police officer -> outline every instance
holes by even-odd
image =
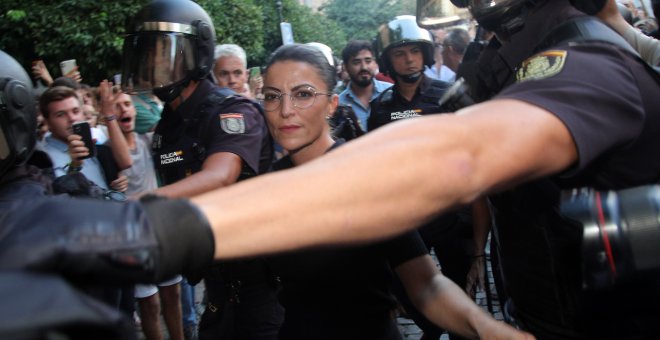
[[[125,316],[89,293],[89,287],[115,287],[120,284],[156,281],[183,271],[194,276],[210,264],[214,249],[210,227],[202,214],[188,202],[147,198],[139,202],[118,203],[87,199],[83,200],[55,193],[64,193],[53,182],[52,164],[46,153],[35,149],[37,130],[36,108],[31,80],[21,66],[10,56],[0,50],[0,195],[0,287],[3,303],[1,309],[0,338],[41,338],[47,333],[70,338],[86,337],[110,339],[130,339],[135,337],[135,329]],[[180,236],[180,226],[185,220],[186,234]]]
[[[172,197],[188,197],[232,184],[239,180],[250,178],[268,169],[272,158],[271,140],[258,105],[226,88],[219,89],[210,78],[214,60],[215,34],[214,25],[207,13],[193,1],[156,0],[149,3],[137,13],[128,29],[128,35],[125,41],[122,80],[123,87],[128,91],[151,91],[166,104],[153,138],[153,154],[161,186],[156,194]],[[204,277],[209,300],[199,328],[200,339],[213,338],[239,339],[244,337],[259,336],[265,338],[275,338],[282,314],[276,299],[276,283],[263,260],[251,260],[230,262],[214,265]]]
[[[376,45],[380,70],[393,78],[395,82],[394,86],[384,92],[371,103],[371,114],[368,120],[368,131],[394,121],[428,114],[441,112],[438,102],[450,84],[442,81],[432,79],[424,75],[424,67],[433,64],[434,47],[430,31],[418,27],[414,16],[400,16],[379,28]]]
[[[439,103],[450,83],[428,77],[424,73],[424,68],[433,64],[434,46],[430,32],[419,27],[414,16],[400,16],[380,28],[376,44],[379,56],[380,69],[394,79],[395,85],[386,90],[371,102],[371,114],[367,121],[369,131],[395,121],[444,112]],[[483,243],[479,250],[475,250],[475,245],[472,240],[472,221],[470,209],[464,209],[457,213],[448,213],[421,227],[419,231],[428,249],[433,248],[442,268],[444,274],[461,287],[466,287],[467,277],[474,259],[483,263],[483,256],[473,257],[483,254]],[[399,284],[396,286],[399,299],[408,313],[423,331],[425,339],[435,339],[440,337],[444,331],[423,317],[409,301]],[[486,223],[482,228],[488,228]],[[453,334],[454,339],[459,338]]]
[[[618,189],[646,183],[657,183],[660,163],[653,153],[658,146],[658,84],[653,78],[654,74],[625,42],[606,26],[593,17],[586,17],[567,1],[519,1],[498,1],[490,6],[474,1],[452,1],[463,6],[468,6],[480,25],[496,34],[479,61],[477,77],[469,84],[475,98],[496,98],[498,103],[522,101],[549,113],[561,122],[565,133],[570,131],[572,145],[560,153],[563,157],[575,153],[557,169],[558,175],[529,183],[493,197],[497,235],[506,292],[510,297],[505,307],[505,315],[510,321],[542,338],[656,338],[660,330],[655,322],[660,312],[657,306],[650,306],[644,301],[657,301],[660,296],[657,275],[630,282],[606,292],[581,291],[580,252],[581,233],[574,223],[559,215],[556,210],[560,190],[588,185],[599,189]],[[593,13],[600,9],[604,1],[571,1],[582,10]]]

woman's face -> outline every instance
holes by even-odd
[[[320,75],[318,69],[308,63],[286,60],[276,62],[269,67],[264,77],[264,84],[263,91],[268,127],[275,141],[292,154],[304,150],[317,150],[319,156],[326,151],[332,143],[328,124],[326,118],[334,113],[338,100],[338,96],[333,94],[327,87]],[[277,97],[282,93],[278,108],[269,110],[267,108],[277,102]],[[293,96],[296,106],[293,105],[290,95]]]

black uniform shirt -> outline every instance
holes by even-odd
[[[616,189],[657,182],[660,177],[660,158],[656,155],[660,147],[660,94],[657,84],[648,73],[644,66],[627,53],[607,43],[594,43],[567,47],[555,48],[541,53],[525,61],[517,77],[517,83],[504,90],[497,98],[514,98],[542,107],[557,116],[568,128],[577,146],[580,162],[564,176],[573,177],[587,174],[590,178],[580,178],[581,184],[594,186],[601,189]],[[558,72],[535,81],[533,71],[542,76],[544,72]],[[524,71],[541,64],[539,69],[529,72]]]
[[[397,84],[384,92],[371,102],[371,114],[368,120],[368,130],[370,131],[389,123],[397,120],[411,118],[441,112],[438,102],[450,84],[445,82],[433,79],[424,76],[416,92],[411,101],[409,101],[400,94],[398,88]]]
[[[581,251],[582,231],[580,226],[559,214],[558,207],[561,189],[590,186],[600,189],[617,189],[658,182],[660,171],[660,110],[660,93],[657,85],[642,63],[620,48],[606,43],[592,42],[550,47],[524,61],[517,70],[516,81],[495,97],[521,100],[546,109],[559,118],[569,130],[577,147],[579,162],[562,174],[528,183],[492,197],[505,284],[518,312],[517,318],[539,338],[637,338],[657,338],[660,334],[659,319],[660,283],[657,276],[650,276],[601,292],[582,292]],[[508,44],[510,48],[533,46],[553,26],[579,14],[566,0],[547,2],[526,20],[525,29]]]
[[[263,116],[252,104],[245,101],[238,101],[225,108],[220,112],[210,112],[209,115],[200,116],[196,113],[203,108],[204,102],[215,87],[209,80],[202,80],[191,96],[186,100],[174,111],[168,105],[163,112],[162,118],[157,127],[154,137],[154,149],[162,149],[154,154],[156,165],[162,178],[167,169],[176,168],[184,165],[187,150],[192,149],[187,145],[195,142],[186,138],[184,120],[193,120],[199,116],[198,120],[191,124],[196,128],[200,126],[199,135],[203,148],[194,149],[188,153],[202,153],[199,157],[202,162],[209,155],[220,152],[229,152],[238,155],[253,175],[264,171],[264,166],[260,166],[260,158],[264,143],[264,139],[269,139]],[[182,150],[185,157],[179,157]],[[171,180],[166,180],[164,184],[171,183]]]

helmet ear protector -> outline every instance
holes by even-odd
[[[0,175],[4,174],[7,170],[13,166],[23,164],[31,157],[36,141],[36,107],[32,95],[31,84],[27,84],[11,77],[0,78]],[[3,67],[12,67],[7,65],[3,65]]]
[[[197,32],[195,40],[196,40],[196,68],[193,75],[194,80],[203,78],[209,74],[214,64],[214,50],[215,44],[213,40],[214,38],[213,28],[207,23],[202,20],[196,20],[192,22],[193,29]]]

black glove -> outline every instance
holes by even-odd
[[[9,208],[2,212],[0,224],[0,269],[31,269],[59,273],[74,281],[117,283],[153,281],[160,250],[152,226],[142,206],[136,202],[112,202],[93,199],[81,199],[61,197],[48,197],[32,201],[17,201],[14,209]]]
[[[50,197],[42,200],[18,202],[14,208],[3,211],[0,216],[0,269],[30,269],[60,273],[72,280],[80,282],[125,283],[144,282],[159,282],[176,274],[195,275],[213,260],[214,242],[208,222],[198,210],[186,200],[146,199],[141,202],[108,202],[90,199],[74,199]]]
[[[163,278],[172,277],[171,273],[181,273],[194,283],[200,281],[204,272],[212,263],[215,250],[215,243],[213,234],[209,223],[203,214],[187,200],[177,200],[167,199],[155,196],[144,196],[141,201],[154,226],[154,230],[162,250],[161,259],[156,275]]]

